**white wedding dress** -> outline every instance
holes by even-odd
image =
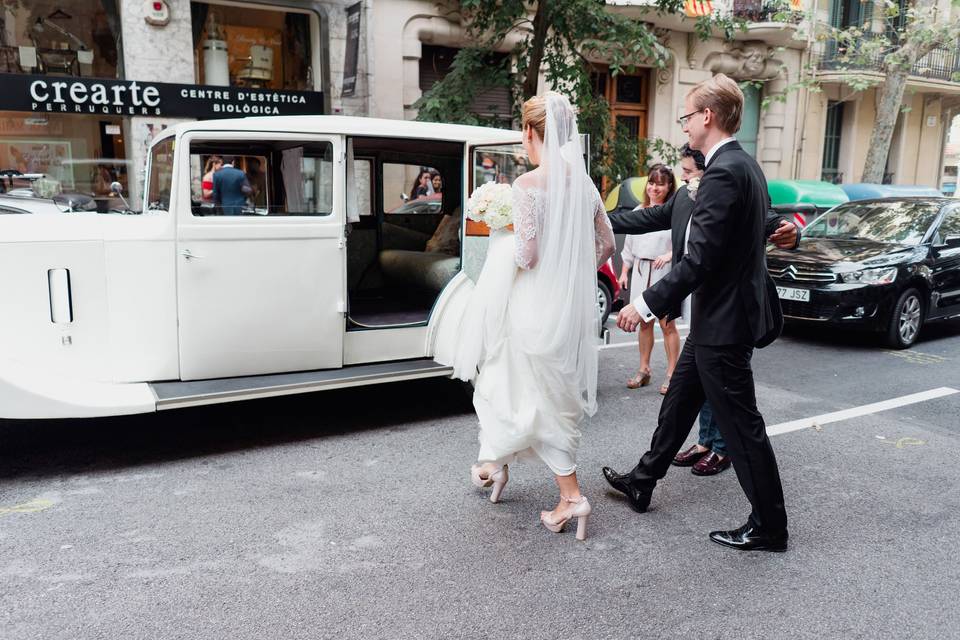
[[[593,413],[595,405],[582,390],[576,370],[568,364],[581,365],[567,354],[535,349],[535,337],[553,320],[541,305],[543,280],[537,277],[542,266],[538,254],[539,231],[548,224],[543,175],[535,171],[522,176],[513,185],[515,232],[500,230],[492,231],[485,263],[459,328],[438,341],[437,360],[455,366],[455,377],[473,380],[477,369],[469,369],[474,360],[480,367],[475,379],[474,404],[480,423],[478,461],[504,464],[519,456],[537,455],[556,475],[568,475],[576,471],[576,454],[581,436],[579,425],[586,413]],[[597,316],[590,329],[587,357],[597,358],[599,320],[595,297],[595,269],[615,250],[611,226],[596,188],[587,184],[593,196],[591,242],[593,249],[588,272],[592,285],[588,312]],[[577,344],[556,342],[558,352],[577,351]],[[565,301],[565,288],[559,286],[548,295]],[[465,357],[466,365],[456,359],[472,349],[481,353]],[[473,341],[474,335],[482,335],[482,341]]]

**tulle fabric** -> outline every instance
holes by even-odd
[[[598,193],[585,172],[573,109],[564,97],[553,94],[547,98],[547,120],[541,168],[520,177],[513,185],[514,233],[502,230],[492,232],[484,267],[458,322],[452,322],[438,337],[434,356],[441,363],[453,365],[456,378],[475,381],[474,404],[480,424],[478,461],[506,463],[518,456],[536,455],[558,476],[575,472],[581,420],[596,411],[599,317],[596,301],[596,267],[613,252],[613,236]]]

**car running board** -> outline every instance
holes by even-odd
[[[161,410],[303,393],[357,386],[424,378],[448,376],[453,372],[452,367],[439,364],[431,359],[417,359],[395,362],[350,366],[337,369],[180,382],[161,382],[149,384],[156,397],[156,409]]]

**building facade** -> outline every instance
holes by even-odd
[[[659,16],[651,12],[646,1],[616,0],[609,3],[611,11],[650,22],[660,41],[671,52],[666,68],[640,67],[632,74],[610,75],[604,60],[593,60],[595,90],[608,97],[616,123],[624,125],[637,139],[658,138],[679,146],[686,138],[677,122],[688,89],[715,73],[723,72],[740,81],[751,81],[740,138],[770,177],[791,177],[796,172],[796,146],[799,94],[784,92],[788,84],[798,77],[806,42],[796,39],[797,23],[773,23],[771,11],[760,10],[755,2],[744,4],[736,2],[725,8],[751,20],[749,28],[730,43],[717,36],[702,41],[694,34],[694,21],[681,15]],[[438,70],[437,57],[451,57],[459,48],[469,45],[455,2],[441,3],[418,0],[393,0],[377,3],[372,20],[373,37],[377,43],[395,41],[400,31],[400,47],[377,46],[372,58],[376,73],[373,114],[383,117],[415,119],[414,103],[433,82]],[[509,96],[484,96],[485,104],[509,104]],[[782,100],[772,100],[768,109],[760,109],[763,100],[783,93]],[[508,39],[501,48],[507,53],[514,43]]]
[[[3,0],[0,10],[0,161],[0,170],[46,176],[38,183],[51,189],[91,195],[108,207],[112,181],[121,182],[132,203],[140,198],[147,145],[158,132],[178,121],[256,115],[342,113],[365,115],[370,112],[370,81],[367,61],[370,0],[259,0],[255,2],[232,0]]]
[[[882,80],[878,65],[864,65],[854,69],[838,61],[838,45],[828,40],[811,44],[808,53],[816,80],[823,89],[821,93],[804,92],[800,132],[800,165],[798,177],[844,183],[860,183],[875,119],[879,97],[877,88],[856,92],[846,83],[852,75]],[[895,127],[887,162],[884,182],[940,187],[946,141],[954,115],[960,112],[960,42],[934,50],[915,64],[908,82],[902,109]],[[867,37],[885,28],[885,4],[856,0],[830,0],[817,6],[817,20],[838,28],[862,25]],[[941,0],[939,8],[942,15],[950,16],[950,0]]]

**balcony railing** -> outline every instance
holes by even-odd
[[[911,75],[955,82],[960,82],[960,41],[952,47],[940,47],[935,49],[916,62],[911,69]],[[881,71],[886,51],[877,51],[864,60],[859,56],[857,60],[845,59],[845,53],[841,45],[832,40],[826,43],[826,47],[819,60],[818,68],[822,70],[845,70],[849,69]]]
[[[732,0],[731,4],[733,16],[751,22],[773,22],[778,21],[793,24],[799,23],[803,18],[802,12],[792,11],[789,2],[784,2],[765,0]]]

